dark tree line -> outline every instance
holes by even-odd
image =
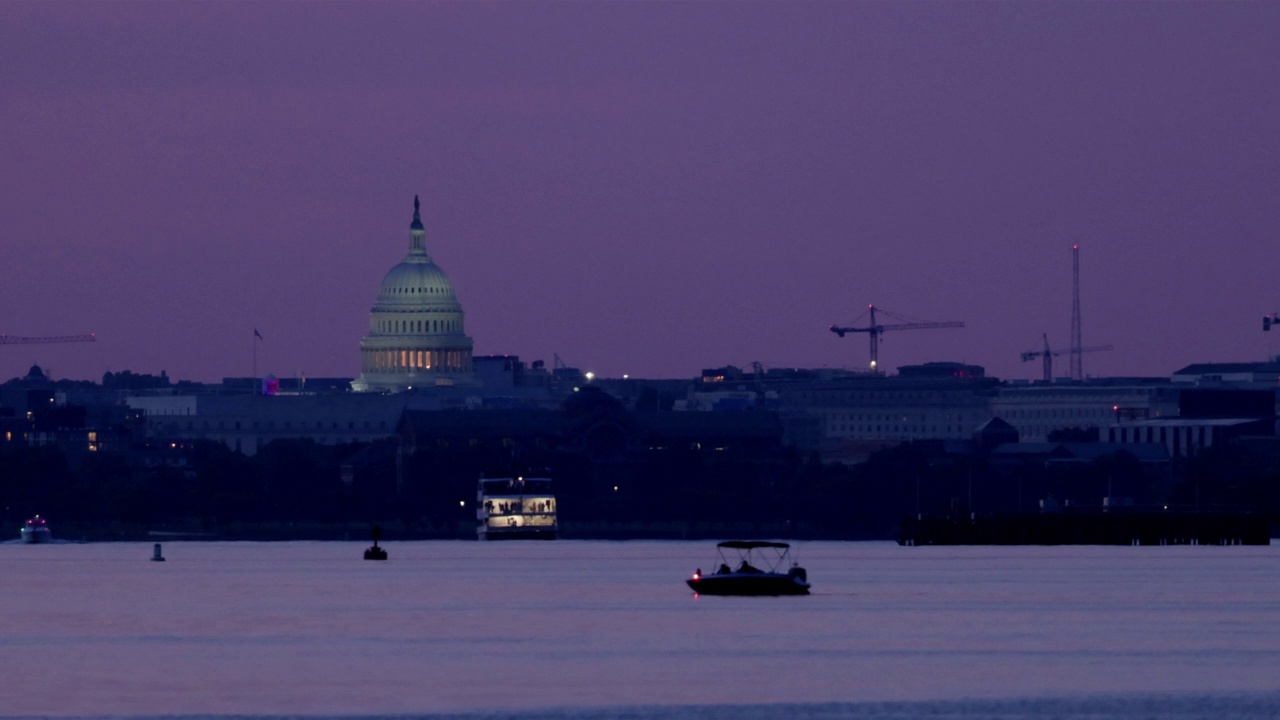
[[[11,447],[0,450],[0,495],[4,520],[16,528],[23,519],[37,513],[50,518],[54,528],[87,528],[93,533],[118,529],[126,535],[140,530],[180,528],[195,531],[214,531],[230,523],[330,523],[365,520],[361,515],[370,505],[357,489],[343,486],[338,465],[359,446],[325,446],[306,440],[280,440],[265,445],[258,454],[250,458],[214,442],[197,442],[188,452],[171,454],[171,460],[181,457],[183,462],[148,464],[129,454],[107,451],[84,453],[71,462],[53,447]]]
[[[630,526],[648,524],[732,524],[795,537],[894,538],[904,517],[916,514],[1034,512],[1042,499],[1096,507],[1104,497],[1129,498],[1135,505],[1249,509],[1274,515],[1280,510],[1280,468],[1275,457],[1258,456],[1237,445],[1222,446],[1154,472],[1123,452],[1087,462],[996,463],[981,454],[946,455],[929,443],[908,443],[876,453],[859,466],[826,464],[785,447],[764,456],[735,456],[688,449],[596,455],[582,449],[546,448],[524,453],[524,466],[551,468],[562,522]],[[79,527],[86,533],[121,536],[159,529],[182,529],[225,534],[238,525],[305,527],[313,535],[381,522],[407,533],[466,536],[474,530],[476,481],[480,473],[510,460],[510,453],[470,445],[415,454],[397,471],[395,440],[370,450],[365,444],[326,446],[306,440],[280,440],[267,444],[251,458],[212,442],[196,443],[186,454],[186,465],[149,465],[130,455],[108,452],[87,453],[72,462],[50,446],[0,448],[0,512],[11,529],[36,512],[50,518],[55,528]],[[352,483],[342,482],[341,467],[359,452],[374,459],[359,466]]]

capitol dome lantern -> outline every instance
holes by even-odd
[[[413,388],[440,385],[472,384],[472,340],[464,333],[464,313],[447,276],[426,252],[424,227],[421,220],[419,199],[415,195],[413,220],[410,226],[409,251],[406,257],[385,275],[370,315],[369,334],[360,342],[362,373],[352,384],[353,391],[398,392]]]

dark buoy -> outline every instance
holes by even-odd
[[[162,554],[161,545],[160,543],[155,543],[153,547],[153,555],[150,559],[153,561],[166,561]]]
[[[374,525],[371,533],[373,541],[373,546],[364,550],[364,560],[386,560],[388,556],[386,551],[378,546],[378,542],[382,535],[380,526]]]

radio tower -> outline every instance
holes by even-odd
[[[1082,358],[1083,348],[1082,339],[1080,301],[1079,288],[1079,247],[1077,243],[1073,248],[1073,282],[1072,319],[1070,361],[1070,375],[1074,380],[1083,381],[1084,377]]]

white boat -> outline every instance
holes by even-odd
[[[25,522],[20,531],[21,540],[25,543],[46,543],[52,541],[52,536],[46,520],[40,516],[36,515]]]
[[[480,540],[514,539],[556,539],[558,530],[556,500],[551,488],[551,478],[546,476],[532,476],[513,475],[503,477],[481,478],[478,485],[477,498],[477,535]]]

